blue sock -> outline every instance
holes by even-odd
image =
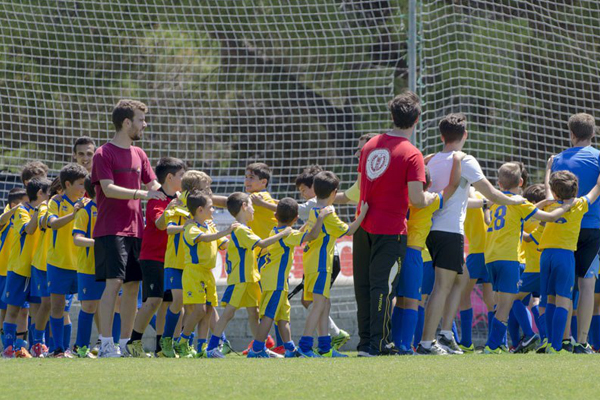
[[[286,350],[290,351],[294,351],[296,348],[295,343],[292,341],[288,341],[290,342],[285,342],[283,345]]]
[[[546,320],[546,315],[545,313],[541,315],[540,315],[538,319],[539,324],[537,326],[542,340],[548,338]]]
[[[206,339],[199,338],[198,341],[197,348],[199,352],[202,351],[202,348],[205,343],[206,343]]]
[[[156,315],[153,315],[151,320],[150,323],[150,324],[155,331],[156,331]]]
[[[267,348],[264,341],[259,341],[255,339],[253,342],[252,348],[254,352],[260,352]]]
[[[551,342],[553,337],[553,319],[556,308],[557,307],[553,304],[547,304],[546,310],[544,315],[545,315],[546,334],[547,334],[548,341]],[[563,331],[560,334],[562,339],[562,337]]]
[[[402,339],[401,343],[407,350],[411,350],[411,345],[413,338],[418,319],[418,311],[410,309],[404,309],[402,316],[402,325],[401,329],[402,335]]]
[[[77,327],[76,346],[80,347],[80,348],[85,346],[89,348],[90,344],[93,323],[94,321],[94,313],[88,313],[80,309]]]
[[[318,337],[318,348],[320,353],[326,353],[330,351],[331,347],[332,339],[330,335],[326,335],[328,336],[322,336]]]
[[[218,336],[212,335],[209,342],[207,349],[207,352],[212,350],[218,347],[220,342],[220,338]]]
[[[56,350],[64,351],[65,349],[63,344],[64,334],[64,318],[62,315],[60,318],[56,318],[50,317],[50,325],[52,333],[54,340],[54,346]]]
[[[490,349],[494,350],[498,348],[502,344],[507,331],[507,325],[494,317],[492,321],[492,328],[490,336],[486,345],[490,347]]]
[[[452,332],[454,336],[454,338],[457,342],[461,341],[459,339],[458,331],[457,330],[457,326],[455,320],[453,320],[452,325]]]
[[[528,338],[534,335],[534,333],[531,324],[530,316],[526,307],[521,301],[518,300],[513,303],[513,307],[511,311],[514,312],[514,316],[515,316],[522,330],[524,335]]]
[[[487,321],[488,323],[488,340],[491,335],[491,331],[493,319],[494,319],[495,312],[493,311],[488,311],[487,315],[488,317]]]
[[[163,338],[173,338],[174,336],[174,332],[180,316],[180,313],[175,314],[171,312],[170,308],[168,308],[166,314],[165,325],[163,333]]]
[[[460,312],[461,326],[461,340],[460,344],[466,347],[470,347],[472,344],[472,331],[473,313],[473,309],[469,308]]]
[[[517,347],[520,340],[519,331],[519,323],[516,317],[514,312],[514,308],[510,311],[507,323],[507,325],[508,333],[510,337],[512,342],[512,346],[516,348]]]
[[[571,336],[574,336],[572,337],[577,338],[578,332],[578,323],[577,316],[573,315],[571,319],[571,323],[570,327],[571,331]]]
[[[14,348],[14,344],[16,339],[17,328],[17,324],[10,323],[6,322],[3,323],[4,337],[4,348],[7,348],[9,346],[13,346]]]
[[[600,346],[600,315],[594,315],[591,322],[589,334],[589,341],[592,346],[597,350]]]
[[[5,347],[6,349],[5,336],[4,331],[2,327],[2,332],[0,334],[0,338],[2,345],[3,350]]]
[[[44,342],[44,335],[45,331],[42,330],[42,331],[35,329],[33,335],[33,345],[41,343],[42,345]]]
[[[63,336],[63,345],[65,349],[65,350],[70,348],[72,329],[72,323],[64,325]]]
[[[552,347],[556,350],[562,350],[562,345],[563,335],[566,327],[568,316],[568,310],[564,308],[560,307],[556,307],[552,321],[552,338],[551,336]]]
[[[35,323],[31,323],[31,317],[28,317],[29,324],[28,331],[28,337],[29,343],[33,344],[34,343],[34,339]]]
[[[225,333],[224,332],[221,336],[221,338],[220,338],[222,342],[228,341],[227,340],[227,338]]]
[[[420,341],[421,341],[424,323],[424,308],[420,306],[418,308],[418,319],[415,331],[413,346],[417,347]]]
[[[191,337],[192,339],[193,334],[187,335],[183,334],[183,331],[180,336],[180,340],[183,339],[187,339],[190,344],[191,341]]]
[[[394,307],[392,314],[392,337],[395,345],[398,347],[402,344],[402,320],[404,309],[398,307]]]
[[[312,348],[314,344],[314,338],[311,336],[302,336],[300,339],[299,343],[299,347],[302,352],[307,352],[312,351]]]
[[[191,346],[192,345],[195,339],[195,331],[194,331],[190,334],[189,338],[189,342]],[[182,335],[183,337],[183,334]]]
[[[119,343],[121,332],[121,318],[120,313],[115,313],[114,315],[112,331],[113,340],[115,344]]]
[[[49,321],[48,321],[45,328],[44,334],[45,342],[49,349],[49,351],[51,350],[50,346],[52,345],[52,347],[54,346],[53,341],[53,340],[50,336],[50,325]]]
[[[282,337],[281,337],[277,323],[274,324],[275,329],[276,341],[276,347],[283,346],[284,344]]]

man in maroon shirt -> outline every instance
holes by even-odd
[[[114,138],[96,151],[92,165],[92,183],[96,186],[98,215],[94,232],[95,246],[96,280],[106,281],[106,287],[100,302],[99,309],[101,326],[100,333],[101,346],[99,357],[121,357],[121,349],[112,342],[112,326],[116,299],[121,287],[123,291],[120,309],[122,322],[122,332],[132,332],[136,309],[139,283],[142,279],[142,273],[138,259],[141,245],[142,230],[144,226],[141,209],[141,199],[166,199],[166,195],[159,190],[160,186],[144,151],[132,145],[134,141],[140,140],[147,125],[145,121],[146,105],[138,101],[130,100],[120,100],[113,111],[112,118],[116,131]],[[119,347],[124,348],[129,338],[121,338]],[[141,182],[146,185],[147,190],[141,190]]]
[[[416,207],[423,207],[433,202],[433,196],[423,190],[425,179],[425,168],[421,152],[409,142],[421,113],[420,100],[416,94],[407,91],[394,98],[389,104],[395,129],[373,138],[362,148],[359,166],[360,201],[369,203],[369,212],[353,237],[353,260],[355,296],[357,301],[357,316],[360,341],[358,346],[359,356],[368,356],[396,354],[397,350],[390,344],[391,304],[401,260],[406,252],[407,241],[406,218],[409,202]]]

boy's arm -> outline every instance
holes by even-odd
[[[173,199],[167,206],[158,219],[155,220],[155,225],[160,231],[167,229],[167,215],[166,211],[169,210],[174,207],[181,204],[181,201],[178,199]]]
[[[76,213],[84,207],[84,204],[79,200],[74,206],[74,211],[70,214],[66,215],[62,217],[56,217],[52,219],[49,219],[47,223],[50,228],[54,230],[57,230],[63,227],[72,221],[75,217]]]
[[[85,237],[86,236],[80,233],[73,233],[73,238],[75,246],[80,247],[88,248],[94,246],[94,239]]]
[[[313,228],[303,237],[302,242],[309,242],[316,239],[319,235],[322,228],[325,217],[334,212],[333,207],[329,206],[320,210],[319,215]]]
[[[458,151],[453,153],[453,163],[449,181],[448,185],[443,189],[442,193],[442,197],[445,202],[453,196],[459,186],[462,172],[461,163],[464,158],[466,154],[460,151]]]
[[[554,222],[560,218],[564,214],[569,211],[573,203],[572,201],[565,203],[559,207],[549,212],[538,210],[532,217],[538,220],[545,222]]]
[[[17,209],[18,209],[19,205],[16,206],[8,210],[1,215],[0,216],[0,227],[5,225],[9,223],[10,219],[14,214]]]
[[[553,162],[554,156],[550,156],[547,163],[545,174],[544,184],[546,193],[546,198],[549,199],[553,199],[553,198],[549,182],[552,171],[551,170]]]
[[[184,225],[178,225],[175,224],[167,226],[166,231],[168,235],[174,235],[180,233],[181,233],[184,231],[185,227]]]
[[[255,244],[255,247],[264,248],[268,247],[273,244],[277,242],[277,241],[290,235],[292,231],[292,228],[288,227],[282,231],[275,235],[259,241]]]
[[[490,200],[495,204],[500,205],[517,205],[521,204],[526,200],[521,196],[514,196],[510,197],[505,195],[500,191],[492,186],[490,182],[485,178],[484,178],[472,184],[474,188],[478,191],[485,197]]]
[[[350,224],[347,232],[346,235],[352,235],[357,231],[365,217],[368,211],[369,207],[367,203],[363,202],[362,201],[360,208],[360,213],[355,220],[355,221]]]
[[[267,202],[260,196],[256,194],[252,194],[250,197],[252,201],[252,204],[255,205],[268,209],[274,212],[277,210],[277,204],[274,204]],[[278,200],[272,199],[275,200],[278,204]]]
[[[214,195],[214,193],[211,197],[214,206],[217,207],[222,208],[226,208],[227,206],[227,198],[226,196],[218,195]]]
[[[523,241],[528,243],[533,241],[533,240],[530,234],[526,232],[523,232]]]
[[[198,236],[195,240],[195,243],[204,242],[208,242],[215,241],[230,234],[233,230],[240,226],[241,226],[241,224],[237,222],[236,222],[232,224],[226,229],[215,233],[207,234],[202,234]]]
[[[27,222],[24,228],[24,232],[28,235],[34,234],[36,231],[38,227],[38,210],[36,209],[30,220]]]
[[[594,203],[598,198],[600,195],[600,174],[598,180],[596,184],[587,195],[586,197],[588,198],[589,202],[590,205]]]

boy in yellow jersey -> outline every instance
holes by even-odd
[[[212,333],[206,352],[209,358],[224,358],[223,354],[218,348],[221,335],[229,322],[234,316],[238,308],[246,307],[249,323],[253,336],[256,336],[258,325],[258,308],[261,291],[259,284],[260,276],[258,270],[257,261],[253,251],[257,248],[263,249],[290,235],[292,228],[287,228],[273,236],[263,239],[256,235],[247,225],[254,218],[254,211],[250,197],[244,193],[236,192],[227,197],[227,208],[229,212],[241,225],[235,229],[231,234],[232,245],[228,246],[226,262],[228,275],[227,282],[227,287],[221,301],[225,309],[215,328]]]
[[[257,197],[261,200],[255,208],[253,220],[249,222],[248,227],[258,236],[262,239],[268,238],[271,231],[277,223],[272,210],[258,205],[263,202],[276,205],[276,202],[267,190],[271,177],[271,170],[265,163],[251,163],[246,168],[244,184],[246,193],[251,194],[253,199]],[[259,261],[259,272],[264,261]]]
[[[17,332],[17,319],[20,311],[27,301],[34,303],[40,303],[41,299],[32,297],[30,284],[32,259],[37,248],[40,235],[38,227],[38,206],[48,199],[48,189],[51,182],[45,178],[34,178],[28,182],[26,190],[29,201],[21,204],[14,213],[14,224],[12,230],[13,242],[8,261],[8,269],[6,283],[1,300],[7,304],[7,310],[3,326],[5,338],[5,347],[2,357],[7,358],[32,358],[27,349],[16,340]]]
[[[321,208],[316,222],[309,233],[295,230],[288,236],[267,248],[266,263],[261,272],[261,284],[263,292],[260,307],[260,314],[261,320],[257,334],[254,339],[252,348],[248,353],[248,358],[269,358],[274,354],[267,351],[265,343],[269,332],[274,322],[276,322],[284,344],[286,359],[300,356],[291,337],[290,323],[290,304],[288,298],[288,276],[293,262],[294,248],[317,238],[322,228],[324,218],[334,211],[332,207]],[[279,225],[272,230],[271,237],[288,227],[292,227],[298,219],[298,203],[290,198],[284,198],[278,203],[275,215]]]
[[[423,273],[423,264],[422,251],[425,247],[425,242],[432,225],[432,216],[435,211],[443,208],[443,204],[454,194],[460,182],[462,170],[461,161],[466,155],[462,152],[454,152],[453,157],[453,163],[448,185],[439,193],[434,194],[435,199],[429,206],[420,209],[410,205],[407,223],[408,237],[406,254],[400,270],[398,283],[396,287],[396,301],[392,316],[392,333],[394,342],[400,355],[414,355],[412,348],[413,337],[418,323],[418,306],[421,299],[421,293]],[[431,179],[427,167],[425,173],[426,181],[423,185],[425,192],[431,187]]]
[[[332,339],[328,332],[330,302],[329,295],[335,242],[337,238],[346,235],[353,235],[368,212],[368,206],[365,202],[360,208],[361,212],[350,226],[345,223],[333,212],[324,219],[322,228],[318,238],[305,247],[303,261],[305,279],[304,300],[314,302],[306,320],[304,331],[299,343],[298,353],[306,357],[347,357],[332,349]],[[329,171],[322,171],[314,177],[313,186],[317,201],[315,208],[311,211],[307,224],[309,230],[316,224],[321,209],[333,204],[339,185],[339,180],[335,174]],[[318,335],[318,355],[312,351],[314,340],[312,336],[316,328]]]
[[[50,326],[55,348],[53,357],[74,357],[64,343],[64,313],[66,302],[65,296],[77,292],[77,262],[76,249],[72,238],[73,222],[78,211],[82,209],[84,205],[82,201],[85,192],[84,183],[88,174],[85,168],[77,164],[69,164],[62,168],[59,175],[63,191],[62,195],[50,199],[47,222],[52,238],[47,257],[47,276],[51,302]]]
[[[95,189],[89,176],[85,178],[85,188],[88,198],[83,200],[84,205],[81,211],[76,214],[72,231],[74,244],[77,248],[77,263],[78,297],[81,304],[78,320],[76,345],[76,354],[81,358],[96,358],[90,351],[90,343],[94,316],[106,285],[104,281],[96,281],[95,276],[94,242],[93,233],[97,216],[96,198]]]
[[[488,354],[498,354],[502,352],[501,346],[507,331],[507,325],[508,317],[519,291],[520,272],[519,249],[522,225],[531,218],[546,222],[554,221],[561,217],[568,209],[569,205],[562,206],[549,213],[538,209],[535,205],[526,202],[519,205],[504,206],[494,205],[491,208],[492,219],[489,228],[485,256],[486,264],[497,300],[497,307],[495,315],[491,323],[491,328],[484,352]],[[516,196],[523,181],[521,167],[515,163],[506,163],[500,167],[498,174],[498,184],[508,197]],[[525,313],[515,315],[521,326],[525,325],[521,320],[529,318],[524,309]],[[536,344],[539,339],[536,335],[531,342],[532,346]]]
[[[218,232],[213,222],[213,214],[214,210],[209,191],[193,191],[187,195],[187,206],[191,215],[193,215],[193,222],[186,225],[183,236],[185,247],[185,267],[182,278],[182,283],[184,296],[183,301],[186,312],[186,322],[183,328],[178,348],[178,355],[183,358],[190,358],[196,355],[203,355],[202,351],[195,353],[190,343],[195,327],[204,319],[210,319],[213,309],[218,303],[215,278],[212,271],[215,267],[219,249],[223,250],[227,248],[228,240],[224,237],[241,225],[237,223],[232,224],[228,229]]]
[[[555,222],[546,224],[538,247],[542,252],[540,260],[540,286],[542,299],[547,299],[546,314],[546,327],[550,345],[546,350],[547,353],[567,352],[562,347],[563,336],[566,326],[575,280],[575,258],[574,253],[577,247],[577,242],[583,216],[588,211],[589,205],[594,203],[600,194],[600,179],[586,196],[576,198],[578,190],[578,179],[573,173],[566,171],[553,172],[547,181],[553,197],[564,206],[571,205],[571,209]],[[578,343],[576,347],[582,345]]]

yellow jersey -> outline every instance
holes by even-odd
[[[164,268],[184,269],[185,263],[185,254],[186,252],[183,243],[183,231],[172,235],[168,235],[167,248],[166,248]],[[182,206],[177,206],[164,211],[166,220],[167,226],[183,226],[186,221],[190,218],[190,214],[186,207]]]
[[[432,260],[430,253],[427,247],[425,245],[422,249],[421,254],[422,254],[423,262],[431,262]]]
[[[304,273],[307,274],[321,272],[331,272],[334,254],[336,239],[344,235],[348,232],[348,225],[339,219],[336,213],[334,212],[325,217],[321,231],[316,239],[307,244],[304,249],[303,259]],[[313,208],[310,213],[307,223],[307,230],[310,231],[315,224],[319,215],[321,208]]]
[[[408,240],[406,245],[414,247],[424,248],[427,237],[431,229],[432,223],[432,214],[443,207],[443,199],[440,194],[434,193],[435,199],[429,206],[422,208],[418,208],[410,206],[407,221]]]
[[[552,223],[547,223],[543,232],[540,242],[539,249],[555,248],[575,251],[577,248],[577,244],[581,226],[581,221],[583,217],[588,210],[589,206],[589,199],[586,196],[575,199],[571,209],[564,214],[556,221]],[[562,202],[558,202],[550,206],[551,210],[559,207]]]
[[[266,262],[261,271],[261,286],[263,291],[289,290],[288,281],[288,277],[293,264],[294,252],[295,247],[300,246],[308,232],[302,232],[294,229],[291,234],[285,238],[281,239],[276,243],[267,248]],[[273,228],[270,236],[274,236],[284,230],[286,226]]]
[[[488,228],[485,222],[484,210],[481,208],[467,208],[464,226],[464,230],[468,243],[469,254],[479,254],[485,252],[487,232]],[[475,197],[479,199],[485,198],[479,192],[475,192]]]
[[[203,224],[197,222],[186,226],[183,235],[183,239],[185,246],[185,269],[191,268],[201,270],[209,271],[216,267],[216,262],[219,248],[221,248],[229,241],[224,237],[215,241],[205,242],[195,242],[197,238],[204,234],[211,234],[219,232],[211,219]]]
[[[520,264],[526,265],[526,260],[527,246],[531,244],[531,242],[526,242],[522,240],[519,243],[518,260]],[[526,222],[523,225],[522,233],[531,233],[538,227],[540,223],[539,221],[530,219]]]
[[[12,246],[13,239],[12,234],[14,215],[10,218],[9,222],[0,229],[0,276],[6,276],[8,267],[8,260]],[[11,208],[7,205],[4,212],[8,211]]]
[[[358,181],[356,181],[351,187],[344,192],[345,196],[350,200],[356,203],[359,203],[360,199],[360,187],[358,183]]]
[[[231,234],[231,239],[233,246],[229,245],[226,258],[226,268],[228,276],[226,284],[231,285],[241,283],[259,282],[260,276],[258,269],[257,260],[253,252],[257,244],[261,239],[249,227],[242,225],[234,230]]]
[[[532,204],[526,201],[524,204],[507,206],[493,205],[491,209],[492,218],[490,226],[488,228],[488,234],[485,252],[485,262],[490,263],[496,261],[519,261],[519,246],[522,236],[523,223],[527,221],[539,210]],[[511,193],[505,192],[510,197],[514,196]]]
[[[48,228],[52,235],[52,238],[47,257],[47,264],[59,268],[69,270],[77,270],[77,249],[74,244],[72,236],[72,232],[74,219],[61,228],[57,229]],[[50,200],[49,204],[48,219],[48,223],[56,219],[73,213],[76,202],[72,202],[66,195],[59,195]]]
[[[258,236],[262,239],[268,238],[271,231],[277,224],[277,221],[274,216],[274,212],[266,208],[258,206],[253,206],[254,212],[253,220],[248,223],[248,227]],[[272,204],[277,204],[268,191],[265,190],[251,194],[260,196],[265,202]]]
[[[37,249],[33,257],[32,266],[41,271],[47,271],[47,257],[48,251],[52,237],[49,227],[42,227],[48,215],[48,206],[47,202],[43,202],[38,208],[38,229],[40,232],[40,236]]]
[[[34,251],[36,250],[40,236],[40,232],[37,228],[33,234],[26,234],[25,229],[35,212],[34,208],[28,203],[24,203],[19,205],[14,215],[14,219],[12,232],[13,238],[13,242],[8,261],[8,270],[25,277],[31,277],[31,268]]]
[[[80,233],[87,238],[93,238],[93,233],[97,217],[97,208],[96,203],[92,200],[88,199],[84,206],[76,215],[74,222],[72,234]],[[76,247],[77,255],[78,272],[91,275],[95,274],[95,265],[94,246],[90,247]]]
[[[525,251],[526,267],[524,271],[526,273],[540,273],[540,265],[541,251],[539,248],[539,242],[542,236],[544,230],[544,226],[539,222],[535,229],[529,233],[532,240],[531,242],[523,242],[523,247]]]

